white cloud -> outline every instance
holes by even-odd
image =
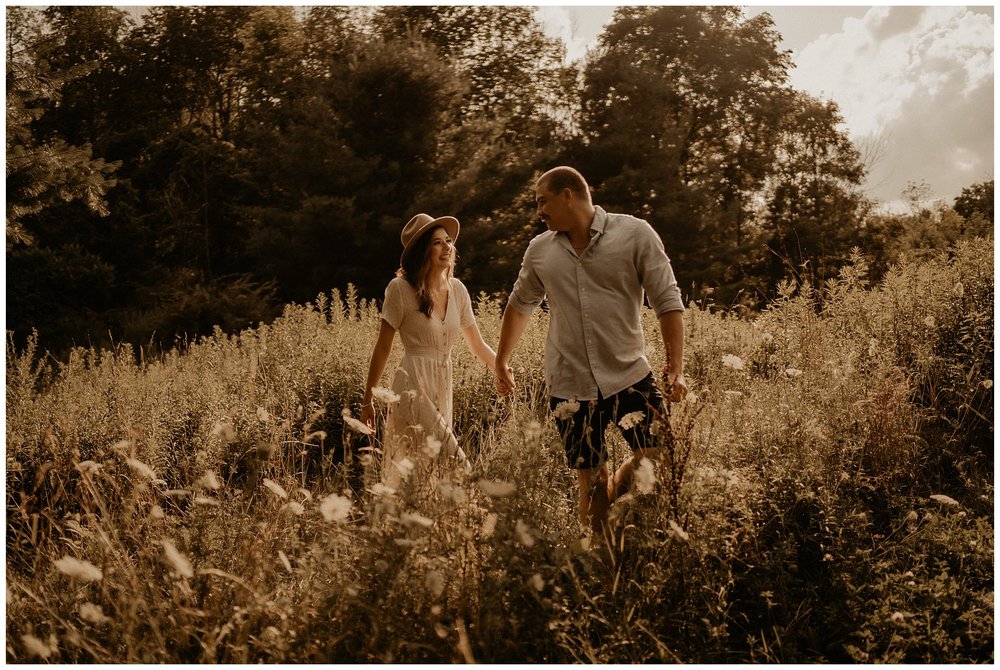
[[[871,135],[886,137],[890,146],[877,173],[879,188],[873,195],[887,199],[897,196],[908,181],[927,180],[937,194],[953,198],[963,186],[992,176],[993,138],[993,16],[959,7],[893,7],[872,7],[862,18],[845,18],[840,32],[820,36],[795,55],[796,67],[789,76],[794,87],[837,102],[850,133],[856,140]]]

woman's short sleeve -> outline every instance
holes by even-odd
[[[386,288],[382,309],[382,319],[395,329],[399,330],[403,317],[402,297],[400,289],[399,282],[394,280],[389,283]]]
[[[472,308],[470,296],[467,289],[462,282],[456,279],[455,282],[458,288],[457,295],[459,298],[459,311],[460,325],[463,329],[475,322],[474,315]]]

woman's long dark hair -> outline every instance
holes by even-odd
[[[418,302],[419,311],[430,317],[433,307],[428,287],[428,275],[431,263],[429,250],[434,231],[444,226],[437,226],[423,233],[416,241],[409,252],[403,260],[402,265],[397,272],[397,276],[403,277],[414,287]],[[448,278],[453,277],[454,269],[454,261],[448,271]],[[457,257],[457,252],[453,252],[453,257]]]

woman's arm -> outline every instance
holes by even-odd
[[[473,320],[471,324],[462,329],[463,336],[471,352],[490,370],[494,370],[495,366],[496,355],[494,351],[483,339],[476,322]]]
[[[374,408],[372,402],[372,388],[379,384],[392,348],[394,336],[396,331],[384,318],[381,322],[378,338],[372,354],[362,404],[360,420],[374,430]]]

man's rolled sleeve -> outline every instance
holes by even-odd
[[[533,266],[532,244],[528,246],[523,259],[519,274],[508,300],[508,305],[525,315],[530,315],[537,307],[545,297],[545,289]]]
[[[665,252],[662,241],[653,228],[646,222],[638,245],[636,266],[650,305],[658,317],[670,311],[685,311],[681,293],[669,260]]]

